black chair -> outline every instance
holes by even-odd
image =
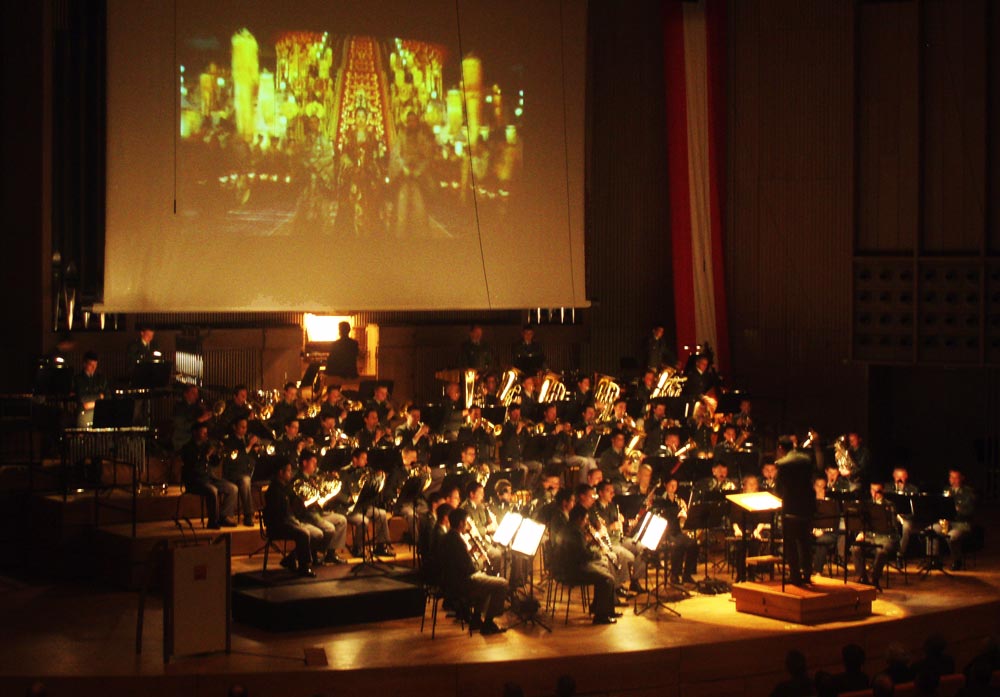
[[[206,528],[206,509],[204,496],[187,490],[184,484],[181,484],[181,491],[178,497],[175,511],[174,520],[177,524],[182,519],[180,514],[183,500],[185,496],[194,496],[198,498],[200,503],[200,516],[202,528]]]

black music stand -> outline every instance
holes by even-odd
[[[357,501],[353,510],[360,510],[362,515],[361,529],[362,533],[361,547],[362,555],[362,561],[351,569],[351,575],[356,576],[368,571],[381,575],[390,575],[393,570],[392,565],[382,561],[375,554],[375,539],[369,538],[368,527],[365,518],[372,522],[374,528],[374,513],[381,488],[370,479],[358,494]]]
[[[941,495],[922,494],[912,498],[913,508],[914,526],[923,526],[922,535],[925,540],[936,539],[938,543],[937,548],[939,553],[932,555],[927,555],[918,570],[918,574],[924,578],[934,571],[938,571],[946,576],[950,576],[940,556],[941,542],[949,542],[947,535],[933,530],[932,525],[942,520],[953,521],[956,516],[955,507],[953,498]]]
[[[500,527],[494,535],[494,542],[504,548],[511,558],[511,567],[518,561],[528,567],[527,592],[522,583],[511,589],[510,598],[511,611],[518,617],[517,621],[507,627],[511,628],[530,623],[541,627],[551,633],[551,627],[540,618],[540,604],[534,594],[534,560],[545,532],[546,526],[538,522],[511,512],[506,515],[501,523],[510,519],[508,526],[514,530],[508,541]],[[501,533],[501,538],[497,540],[497,533]]]
[[[722,492],[705,492],[702,499],[693,503],[688,510],[688,515],[685,525],[685,529],[693,529],[696,534],[696,539],[704,533],[704,543],[705,574],[706,580],[712,578],[709,572],[710,530],[722,527],[724,516],[724,498]]]
[[[65,362],[51,362],[39,366],[34,383],[33,394],[37,396],[60,396],[69,395],[72,390],[73,370]]]
[[[653,589],[646,592],[646,602],[640,610],[638,600],[638,593],[635,598],[633,611],[635,615],[639,615],[652,608],[666,610],[680,619],[680,613],[668,605],[666,599],[661,598],[661,590],[667,585],[667,573],[663,571],[663,578],[661,582],[661,565],[659,561],[662,557],[661,545],[666,535],[668,522],[665,518],[648,511],[637,527],[637,530],[632,539],[639,548],[639,553],[655,560],[654,567],[654,580]],[[669,583],[669,587],[680,595],[680,599],[690,597],[690,593],[686,589]]]
[[[133,426],[135,410],[135,400],[130,398],[113,398],[97,400],[94,410],[93,428],[124,428]]]
[[[155,390],[167,388],[170,384],[173,370],[173,362],[162,360],[140,362],[135,365],[130,382],[130,389],[142,389]]]
[[[731,493],[725,497],[733,507],[740,511],[743,542],[741,546],[744,574],[747,570],[746,563],[749,546],[749,538],[753,533],[748,529],[749,525],[748,521],[750,514],[770,513],[772,534],[771,539],[771,551],[773,557],[774,533],[776,528],[775,519],[777,513],[782,507],[782,500],[770,492]],[[782,590],[784,590],[785,582],[785,555],[782,554]]]
[[[838,528],[841,516],[840,511],[840,501],[828,498],[821,500],[817,500],[817,507],[813,522],[813,527],[821,529],[832,529],[836,534],[838,539],[841,532]],[[834,549],[835,556],[837,544],[835,542]],[[820,574],[820,569],[815,572]],[[846,568],[846,558],[844,561]]]

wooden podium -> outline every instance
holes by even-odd
[[[806,588],[788,585],[783,589],[780,581],[738,583],[733,585],[731,591],[738,611],[800,624],[816,624],[825,622],[862,619],[872,614],[872,605],[877,593],[875,587],[820,578]]]

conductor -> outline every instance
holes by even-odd
[[[789,582],[796,586],[808,585],[812,574],[812,559],[810,548],[812,541],[812,521],[815,513],[816,499],[812,487],[812,462],[806,453],[795,450],[790,438],[783,437],[778,440],[775,463],[778,468],[776,483],[776,493],[783,501],[783,515],[784,545],[789,575]]]

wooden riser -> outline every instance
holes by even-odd
[[[802,624],[814,624],[826,622],[861,619],[871,615],[873,602],[876,597],[876,590],[869,586],[851,583],[844,584],[824,579],[806,589],[786,585],[783,593],[780,581],[738,583],[732,586],[732,595],[736,603],[736,611]]]

